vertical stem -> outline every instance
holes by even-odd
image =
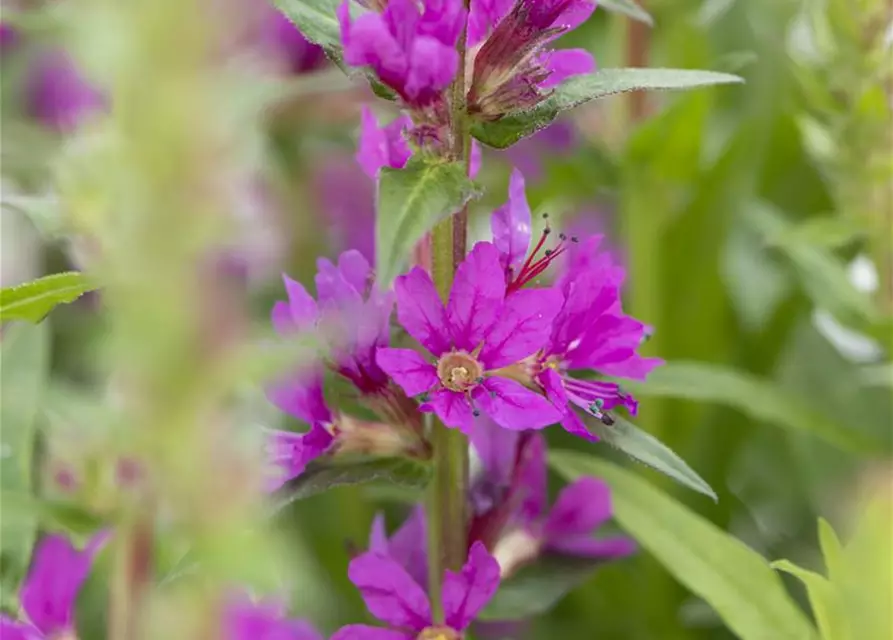
[[[430,484],[427,508],[428,528],[429,591],[435,623],[443,623],[442,596],[443,570],[458,570],[466,560],[467,548],[468,440],[459,430],[446,428],[437,418],[432,418],[431,439],[433,450],[434,473]],[[436,226],[432,234],[432,276],[441,298],[446,302],[452,285],[456,267],[465,258],[467,230],[467,206]],[[450,160],[463,162],[468,172],[470,153],[470,136],[466,113],[466,84],[465,71],[466,49],[466,29],[463,28],[457,46],[459,57],[458,74],[450,90],[451,132]]]
[[[114,576],[109,595],[108,640],[133,640],[138,637],[141,613],[145,592],[152,585],[153,541],[153,524],[151,519],[141,515],[122,527],[114,543]]]

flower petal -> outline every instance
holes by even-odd
[[[28,624],[18,622],[4,615],[0,615],[0,637],[3,640],[41,640],[42,634]]]
[[[428,401],[419,406],[421,411],[429,412],[434,411],[446,426],[460,429],[464,433],[469,434],[473,426],[474,420],[472,409],[465,395],[461,393],[445,389],[441,389],[431,394]]]
[[[552,73],[538,86],[542,89],[554,88],[573,76],[586,74],[594,72],[596,68],[595,60],[589,52],[583,49],[564,49],[549,51],[541,57],[541,63]]]
[[[547,518],[544,528],[545,538],[550,541],[556,541],[564,537],[582,534],[592,534],[594,530],[610,518],[612,513],[610,490],[606,483],[598,479],[590,477],[583,477],[562,489]]]
[[[410,575],[420,587],[427,588],[427,527],[424,508],[420,504],[413,509],[401,526],[394,532],[389,542],[389,553]]]
[[[482,165],[482,149],[480,144],[474,139],[472,139],[471,144],[469,167],[469,175],[472,179],[476,177],[480,170]]]
[[[318,319],[318,307],[316,302],[303,286],[283,273],[282,277],[288,297],[288,303],[277,302],[273,309],[272,318],[274,327],[279,334],[284,336],[294,331],[307,328]]]
[[[589,431],[586,426],[576,413],[568,395],[565,390],[560,374],[552,368],[547,368],[538,376],[538,380],[543,387],[547,398],[564,414],[561,423],[563,428],[570,433],[593,442],[598,441],[598,437]]]
[[[338,9],[345,63],[352,66],[367,66],[372,68],[384,83],[399,91],[405,82],[408,69],[408,60],[404,49],[391,32],[383,16],[373,12],[366,13],[351,23],[349,2],[345,1]]]
[[[59,535],[53,534],[45,537],[37,546],[30,570],[22,588],[20,599],[22,607],[33,625],[45,635],[50,635],[74,628],[74,606],[77,595],[91,569],[96,550],[91,546],[90,550],[79,551],[66,539]]]
[[[300,475],[305,469],[307,464],[325,453],[334,441],[334,437],[319,423],[314,423],[308,432],[301,434],[293,432],[271,430],[268,435],[268,454],[269,460],[276,468],[277,473],[270,480],[267,485],[267,491],[274,491],[290,480]]]
[[[379,619],[396,627],[405,628],[419,632],[431,623],[431,612],[428,599],[424,591],[400,565],[396,560],[385,555],[367,552],[353,559],[349,565],[348,576],[360,591],[368,610]]]
[[[379,366],[410,396],[414,396],[430,390],[437,385],[439,381],[435,367],[424,359],[418,352],[409,349],[393,348],[381,348],[377,350],[376,360]]]
[[[515,464],[517,444],[520,436],[519,432],[502,428],[489,418],[482,415],[475,420],[469,438],[484,468],[484,477],[483,482],[491,488],[506,488],[510,483]]]
[[[375,553],[388,555],[388,540],[386,531],[384,514],[379,512],[375,516],[370,528],[370,534],[367,551]]]
[[[610,559],[628,556],[636,552],[637,546],[633,540],[625,537],[616,537],[599,539],[584,535],[570,536],[548,541],[545,546],[546,550],[561,554],[595,559],[600,558]]]
[[[487,551],[483,543],[477,540],[471,547],[467,562],[459,573],[446,570],[443,583],[443,606],[446,624],[457,631],[465,630],[471,623],[476,615],[489,601],[497,591],[499,584],[500,568],[498,562]]]
[[[359,624],[342,627],[331,636],[331,640],[414,640],[416,634],[408,634],[398,631],[365,625]]]
[[[332,422],[332,417],[324,399],[321,374],[310,372],[303,372],[291,378],[272,384],[267,390],[266,394],[268,398],[277,408],[290,415],[309,424],[320,422]]]
[[[525,524],[538,520],[545,512],[548,503],[547,486],[547,468],[545,454],[545,440],[541,434],[531,433],[526,437],[518,456],[518,461],[514,481],[514,488],[520,501],[519,510],[519,515]]]
[[[461,265],[457,269],[447,308],[447,312],[452,333],[453,342],[456,347],[470,352],[477,348],[485,339],[501,310],[506,288],[503,270],[499,262],[499,252],[493,244],[486,242],[479,242],[473,248]]]
[[[491,229],[494,244],[500,253],[500,262],[503,268],[516,267],[521,265],[529,249],[531,237],[531,211],[526,198],[524,176],[516,168],[512,173],[510,180],[508,194],[508,201],[494,211],[491,217]]]
[[[366,175],[375,180],[382,167],[397,168],[402,168],[411,156],[412,151],[405,138],[405,131],[413,124],[407,115],[402,114],[386,126],[380,127],[374,113],[364,104],[361,113],[361,126],[356,159]]]
[[[548,344],[554,320],[561,309],[563,298],[561,292],[553,288],[527,289],[516,292],[507,299],[499,316],[487,337],[479,357],[480,361],[485,364],[487,369],[496,369],[513,364],[537,352]]]
[[[397,278],[394,286],[397,299],[397,314],[399,322],[407,332],[433,354],[438,356],[450,349],[449,325],[446,311],[439,297],[433,282],[427,272],[416,266],[409,273]]]
[[[419,104],[428,104],[438,97],[442,90],[450,84],[455,76],[459,62],[459,57],[454,45],[445,45],[435,38],[424,36],[415,37],[410,53],[410,64],[403,92],[412,103]]]
[[[499,377],[490,377],[475,389],[472,396],[474,401],[496,422],[504,428],[520,430],[529,429],[540,429],[560,421],[563,415],[544,397],[512,380]]]
[[[225,640],[273,640],[277,639],[288,640],[323,640],[322,636],[309,624],[303,621],[284,618],[283,609],[278,603],[264,602],[255,603],[242,595],[227,604],[224,614],[223,628]]]

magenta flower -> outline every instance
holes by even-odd
[[[247,597],[241,596],[232,600],[225,609],[223,622],[224,640],[323,640],[322,636],[308,622],[285,618],[283,607],[275,603],[253,603]]]
[[[315,70],[323,65],[326,59],[323,49],[307,40],[293,23],[280,12],[269,5],[262,3],[265,11],[264,30],[262,36],[278,56],[286,63],[288,71],[294,74],[300,74]]]
[[[350,2],[346,0],[338,9],[345,62],[351,66],[371,68],[382,82],[398,93],[405,103],[413,107],[425,107],[442,100],[442,92],[449,86],[456,74],[459,60],[456,45],[466,14],[461,0],[426,0],[420,3],[413,0],[389,0],[382,13],[368,12],[352,21],[350,14]]]
[[[418,267],[396,280],[395,287],[398,303],[398,319],[407,332],[438,359],[433,365],[411,349],[383,348],[378,351],[378,363],[409,396],[423,394],[421,411],[434,411],[446,425],[470,432],[474,416],[483,412],[505,429],[542,428],[555,422],[560,414],[542,395],[503,375],[512,373],[506,368],[537,352],[545,344],[553,320],[560,305],[560,294],[554,289],[525,290],[507,298],[504,272],[499,262],[499,253],[492,243],[478,242],[458,269],[446,309],[440,300],[430,276]]]
[[[444,624],[437,624],[433,621],[430,602],[423,588],[390,556],[372,552],[363,553],[350,563],[348,574],[350,579],[359,589],[369,611],[380,620],[390,625],[391,630],[364,625],[349,625],[334,633],[332,640],[458,640],[477,614],[495,594],[499,585],[499,565],[481,543],[475,543],[470,550],[467,562],[460,572],[445,571],[442,603],[445,619]]]
[[[374,241],[375,207],[374,182],[365,175],[360,167],[350,156],[340,155],[323,159],[317,166],[314,176],[314,185],[321,208],[326,217],[334,246],[339,250],[356,249],[373,264],[375,260]]]
[[[108,532],[103,531],[95,535],[80,552],[68,540],[58,535],[48,535],[38,543],[29,572],[21,589],[20,600],[26,620],[19,622],[0,614],[0,636],[5,640],[37,640],[55,638],[74,633],[74,610],[78,592],[90,573],[95,556],[108,538]]]
[[[17,43],[19,39],[18,33],[14,27],[8,23],[0,21],[0,52],[5,53],[11,50]]]
[[[592,72],[595,68],[594,60],[587,51],[580,49],[553,50],[549,47],[555,39],[583,23],[595,9],[595,2],[590,0],[517,0],[513,3],[500,0],[472,0],[468,36],[470,46],[482,45],[475,55],[471,86],[468,95],[469,111],[484,119],[497,119],[510,112],[530,108],[548,97],[552,88],[571,76]]]
[[[420,504],[413,509],[401,526],[388,538],[383,514],[378,514],[373,521],[370,533],[369,546],[368,551],[390,557],[400,565],[413,579],[420,586],[427,588],[427,528],[424,508]]]
[[[535,181],[542,178],[544,171],[544,160],[549,157],[566,155],[578,146],[579,137],[573,124],[568,121],[558,121],[530,136],[519,141],[504,151],[507,158],[527,178]]]
[[[412,122],[408,115],[402,114],[385,126],[379,127],[377,120],[371,109],[364,105],[361,114],[361,128],[358,149],[356,158],[366,175],[374,179],[378,177],[379,172],[382,167],[403,168],[413,153],[406,140],[406,132],[412,126]]]
[[[104,100],[101,94],[84,79],[72,60],[63,51],[53,51],[42,55],[29,71],[28,85],[26,91],[29,113],[45,126],[63,133],[70,133],[104,106]]]

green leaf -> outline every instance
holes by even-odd
[[[274,4],[288,19],[292,21],[305,38],[321,47],[339,63],[341,59],[341,47],[340,28],[336,13],[341,0],[274,0]]]
[[[669,362],[653,371],[645,383],[626,381],[624,386],[637,395],[682,398],[716,403],[731,406],[754,419],[797,431],[810,433],[843,450],[858,453],[883,451],[886,446],[883,441],[866,433],[848,428],[823,412],[805,405],[799,398],[781,390],[771,383],[741,371],[714,364],[678,361]]]
[[[103,520],[98,516],[73,503],[38,498],[31,494],[18,491],[11,491],[4,487],[1,494],[4,516],[9,517],[11,513],[13,518],[36,518],[44,528],[69,534],[76,537],[82,537],[89,536],[97,532],[102,526]]]
[[[584,475],[599,477],[611,485],[615,519],[680,582],[714,608],[732,632],[744,640],[801,640],[815,637],[814,629],[786,592],[781,581],[763,557],[736,539],[626,469],[606,461],[576,452],[557,451],[550,454],[550,463],[555,471],[572,481]]]
[[[600,9],[604,9],[613,12],[618,13],[653,27],[653,20],[649,13],[632,0],[600,0],[599,5]]]
[[[5,492],[12,491],[26,495],[32,492],[32,461],[35,446],[36,420],[49,364],[49,325],[16,325],[9,327],[3,336],[0,354],[0,484]],[[36,514],[26,511],[16,513],[7,510],[7,501],[3,499],[3,515],[0,519],[0,575],[4,594],[14,593],[16,584],[23,578],[29,562],[31,549],[36,535],[37,521]]]
[[[584,418],[590,430],[599,436],[601,440],[622,451],[634,459],[666,475],[680,484],[705,495],[717,502],[717,495],[710,486],[676,454],[663,443],[616,414],[613,414],[614,424],[609,426],[596,419]]]
[[[566,594],[580,586],[588,579],[602,562],[590,559],[572,558],[551,554],[543,557],[535,563],[524,567],[508,579],[502,582],[495,596],[478,616],[477,620],[505,621],[522,619],[544,614],[554,607]]]
[[[496,148],[506,148],[546,127],[562,112],[593,100],[620,93],[639,90],[677,90],[743,82],[739,76],[709,71],[652,68],[646,69],[631,68],[627,69],[604,69],[591,74],[573,77],[555,89],[553,94],[533,109],[508,115],[497,121],[474,123],[472,130],[474,137],[484,144]]]
[[[386,289],[405,265],[413,247],[438,222],[461,209],[471,198],[480,195],[477,187],[466,175],[464,166],[460,163],[427,163],[414,157],[404,169],[383,168],[379,184],[376,224],[377,277],[379,286]]]
[[[818,523],[818,532],[819,542],[829,579],[832,581],[838,580],[842,574],[843,568],[843,551],[841,543],[831,525],[823,518],[819,518]]]
[[[786,560],[772,562],[771,568],[793,575],[799,579],[807,589],[810,605],[817,623],[820,635],[823,640],[844,640],[849,637],[846,628],[845,620],[841,613],[839,600],[831,583],[822,575],[802,568]]]
[[[74,301],[86,292],[96,289],[97,285],[82,272],[66,272],[48,276],[18,285],[0,290],[0,321],[23,320],[38,324],[56,305]]]
[[[866,234],[866,230],[855,221],[842,216],[812,218],[781,230],[778,234],[767,239],[772,246],[783,246],[787,244],[796,243],[804,244],[826,249],[834,249],[848,245],[863,238]]]
[[[344,456],[332,459],[317,460],[308,465],[303,473],[276,492],[274,499],[277,511],[291,502],[302,500],[336,487],[377,482],[383,482],[410,488],[418,488],[426,486],[431,474],[430,464],[419,460],[404,458],[387,458],[360,456]]]

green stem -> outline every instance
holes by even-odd
[[[431,426],[434,471],[429,490],[427,509],[429,574],[429,593],[435,623],[443,623],[442,596],[443,570],[459,570],[466,559],[467,549],[468,440],[459,430],[447,428],[434,417]],[[446,301],[452,286],[455,270],[466,254],[467,232],[467,206],[436,226],[432,234],[432,276],[441,298]],[[463,162],[468,172],[470,153],[470,135],[466,112],[466,81],[465,77],[466,33],[464,28],[457,44],[460,59],[458,74],[450,90],[451,112],[451,143],[448,155],[450,160]]]

